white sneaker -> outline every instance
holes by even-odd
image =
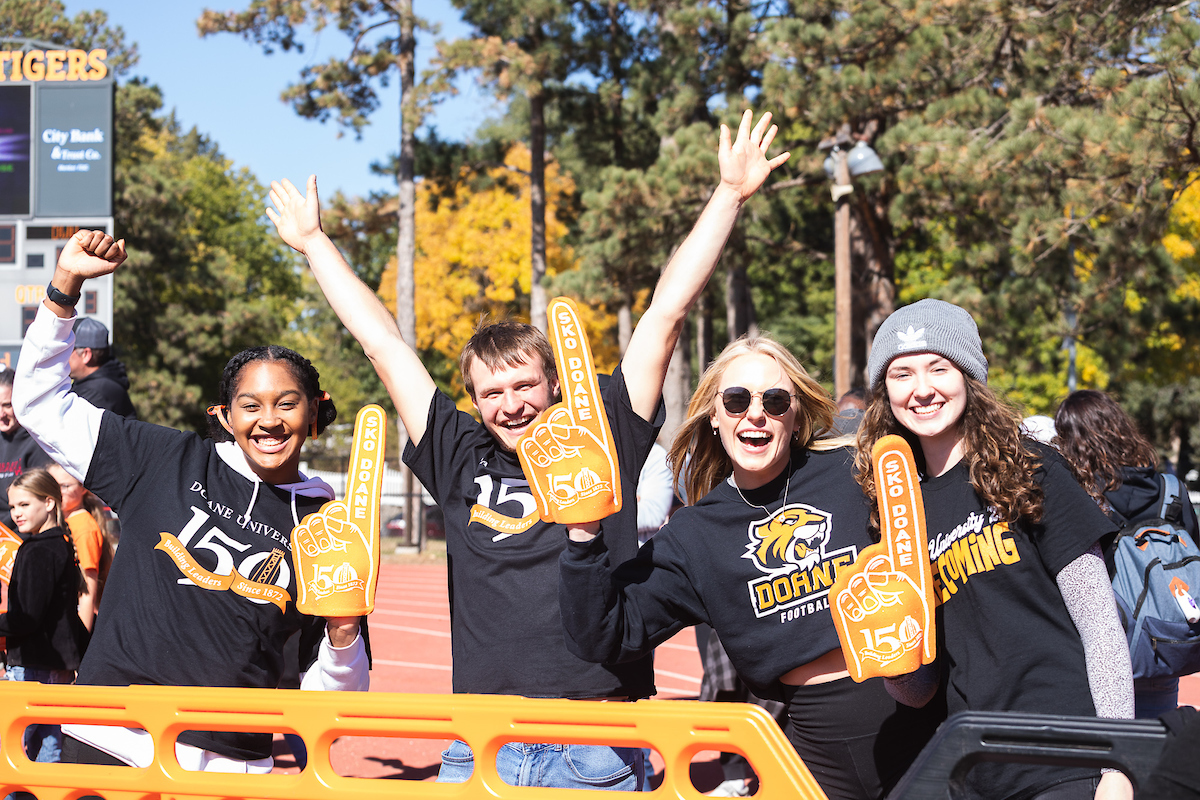
[[[745,779],[731,779],[722,782],[712,791],[706,794],[707,796],[714,797],[744,797],[750,795],[749,784]]]

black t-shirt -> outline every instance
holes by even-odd
[[[947,705],[950,715],[963,710],[1000,711],[1095,716],[1082,644],[1055,580],[1057,574],[1115,527],[1074,479],[1062,457],[1050,447],[1035,445],[1042,464],[1034,475],[1045,495],[1042,521],[1010,525],[985,506],[970,484],[965,460],[938,477],[925,479],[922,486],[935,588],[941,599],[938,633],[938,655],[948,669]],[[980,797],[1005,798],[1066,780],[1095,774],[1095,770],[1043,766],[981,764],[970,772],[971,787]]]
[[[134,684],[276,688],[280,678],[284,643],[295,630],[323,624],[323,620],[300,614],[295,607],[296,579],[289,538],[294,521],[318,510],[325,498],[308,497],[265,483],[256,485],[223,461],[212,442],[195,435],[122,418],[106,410],[85,485],[108,501],[122,519],[122,538],[106,584],[103,605],[78,676],[79,684],[116,686]],[[187,732],[179,740],[235,759],[256,760],[271,755],[270,733]]]
[[[11,518],[8,497],[8,488],[15,479],[30,469],[40,466],[45,466],[53,463],[49,456],[41,449],[24,428],[18,428],[10,434],[0,434],[0,521],[16,534],[16,530]]]
[[[762,698],[783,700],[780,676],[840,646],[829,608],[828,593],[839,572],[851,566],[870,541],[868,531],[869,505],[854,478],[852,452],[841,449],[826,452],[794,451],[791,468],[763,487],[741,491],[724,480],[695,505],[680,510],[641,550],[634,561],[622,564],[608,542],[608,530],[587,544],[572,542],[562,559],[560,594],[569,646],[585,659],[614,662],[641,655],[687,626],[706,622],[716,630],[740,677]]]
[[[558,561],[568,539],[563,525],[542,522],[515,453],[503,450],[483,425],[457,408],[447,396],[437,391],[431,404],[426,431],[417,446],[408,445],[403,458],[441,507],[445,517],[452,627],[453,688],[457,692],[572,698],[607,696],[643,697],[654,693],[651,659],[610,667],[586,663],[566,650],[558,604]],[[624,502],[621,510],[605,523],[623,532],[613,545],[622,558],[632,558],[636,551],[636,481],[663,419],[661,403],[652,423],[642,419],[633,409],[619,368],[602,394],[619,461]]]

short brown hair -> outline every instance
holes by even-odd
[[[470,375],[472,360],[479,359],[492,371],[507,367],[530,363],[531,356],[539,357],[545,378],[551,382],[557,379],[557,371],[551,346],[545,334],[530,324],[510,320],[479,327],[460,353],[459,366],[465,388],[471,398],[475,397],[473,382]]]

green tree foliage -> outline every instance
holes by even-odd
[[[771,31],[771,59],[764,71],[763,92],[768,101],[822,135],[847,122],[855,134],[873,135],[890,168],[885,176],[862,182],[878,199],[886,245],[895,257],[901,300],[933,294],[964,303],[980,319],[999,385],[1039,411],[1051,406],[1064,385],[1065,357],[1058,344],[1070,332],[1065,311],[1072,307],[1079,318],[1074,333],[1098,360],[1098,372],[1118,378],[1145,356],[1164,306],[1182,277],[1159,243],[1176,186],[1194,166],[1193,123],[1197,112],[1195,44],[1200,33],[1193,6],[1140,1],[1101,3],[1085,0],[1047,5],[1006,1],[907,0],[898,4],[867,0],[830,0],[793,6]]]
[[[235,170],[213,143],[195,129],[184,132],[171,114],[164,114],[161,91],[137,78],[117,87],[114,111],[114,210],[116,235],[126,239],[130,257],[115,278],[114,339],[131,375],[131,396],[143,420],[202,431],[206,429],[205,406],[212,401],[225,361],[243,347],[279,340],[283,336],[300,288],[294,262],[264,224],[261,212],[264,190],[246,170]],[[116,76],[127,74],[137,61],[137,47],[126,44],[122,28],[110,27],[103,11],[81,12],[69,19],[59,1],[1,0],[0,13],[6,34],[88,49],[99,47],[109,50],[107,62]]]
[[[262,47],[268,55],[276,49],[304,51],[303,35],[309,30],[318,33],[333,25],[352,41],[347,57],[332,57],[327,62],[304,67],[298,82],[286,87],[282,96],[300,116],[323,121],[335,119],[340,126],[359,134],[381,103],[376,86],[387,86],[402,63],[404,43],[401,22],[406,20],[417,29],[428,29],[427,24],[412,15],[411,4],[381,0],[252,0],[244,11],[220,12],[206,9],[196,25],[203,36],[224,32],[234,33]],[[411,107],[405,117],[405,127],[417,128],[420,117],[413,97],[403,99]],[[374,41],[363,43],[371,34],[380,34]]]
[[[116,77],[124,76],[139,61],[136,44],[125,42],[123,28],[108,26],[108,15],[102,10],[78,12],[73,18],[65,16],[65,6],[58,0],[0,0],[0,34],[5,40],[28,39],[56,43],[86,50],[103,49],[108,51],[106,63],[109,70]]]
[[[116,107],[115,227],[118,235],[126,239],[130,257],[117,275],[113,333],[132,375],[131,395],[143,419],[179,428],[206,429],[205,406],[213,399],[224,364],[234,353],[246,347],[281,340],[301,289],[294,261],[262,222],[262,199],[266,191],[247,170],[236,170],[211,141],[194,129],[184,133],[171,115],[163,115],[159,89],[134,80],[118,89]]]

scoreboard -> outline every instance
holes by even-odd
[[[51,44],[40,48],[27,46],[21,50],[0,50],[0,364],[14,366],[25,331],[44,296],[62,246],[80,228],[113,231],[113,106],[115,85],[106,67],[106,50],[55,49]],[[96,317],[112,331],[112,275],[87,281],[77,311],[79,315]]]

